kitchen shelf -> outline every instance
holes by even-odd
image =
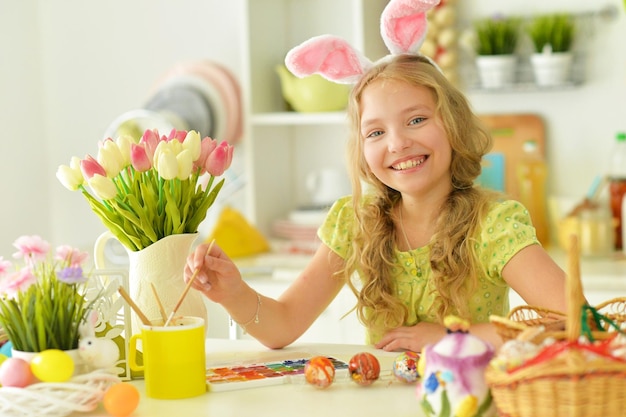
[[[329,168],[345,172],[345,144],[348,133],[348,123],[345,111],[322,113],[300,113],[289,110],[282,94],[280,80],[276,69],[277,65],[282,65],[289,50],[312,37],[330,33],[342,37],[371,60],[376,60],[389,53],[380,36],[380,16],[389,0],[243,0],[244,22],[242,26],[242,96],[244,103],[244,144],[246,156],[245,171],[247,184],[246,195],[246,217],[266,236],[272,237],[272,224],[277,220],[287,218],[290,212],[311,204],[311,196],[306,185],[308,175],[312,172]]]
[[[460,66],[461,77],[466,90],[471,92],[494,93],[556,92],[575,89],[583,85],[586,79],[586,71],[588,42],[598,29],[602,29],[608,23],[616,20],[621,12],[615,4],[608,4],[589,11],[570,13],[576,21],[577,27],[576,39],[572,50],[574,58],[569,82],[560,85],[548,86],[537,85],[534,81],[534,76],[530,61],[530,55],[534,51],[530,37],[523,36],[518,52],[518,65],[516,75],[516,82],[511,85],[500,88],[485,88],[480,85],[473,52],[462,55]],[[462,22],[461,26],[466,31],[471,31],[471,22]],[[533,15],[531,14],[525,19],[531,19]]]

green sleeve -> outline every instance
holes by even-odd
[[[318,230],[318,236],[323,244],[327,246],[334,252],[344,260],[352,241],[352,234],[351,232],[354,220],[354,211],[352,205],[352,196],[347,196],[338,200],[332,205],[326,218],[321,226]]]
[[[539,243],[527,209],[520,203],[514,200],[508,200],[495,203],[483,223],[477,245],[477,252],[488,278],[495,283],[503,283],[501,275],[502,270],[509,260],[522,249],[530,245]]]

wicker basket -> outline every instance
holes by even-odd
[[[24,388],[6,387],[0,387],[0,416],[5,417],[63,417],[76,412],[87,412],[96,409],[107,391],[112,385],[121,382],[117,376],[102,370],[98,370],[85,374],[76,376],[66,383],[35,383]]]
[[[535,333],[531,341],[535,343],[540,343],[548,337],[563,341],[566,337],[566,317],[565,313],[534,306],[524,305],[512,309],[506,317],[490,316],[490,322],[495,326],[498,333],[504,341],[516,339],[525,331],[533,327],[543,326],[543,331]],[[614,323],[621,326],[626,322],[626,297],[619,297],[604,302],[595,306],[595,310]],[[613,336],[607,320],[601,320],[599,329],[594,321],[589,321],[589,326],[594,328],[592,334],[595,339],[602,340]]]
[[[551,359],[535,363],[510,372],[489,365],[485,377],[501,417],[623,417],[626,411],[626,362],[611,358],[598,356],[591,360],[576,346],[565,348]],[[562,343],[577,341],[581,333],[581,310],[585,302],[583,296],[578,266],[578,250],[577,239],[573,238],[572,246],[569,253],[570,258],[567,285],[568,310],[565,322],[565,331],[547,331],[553,335],[564,336]],[[616,317],[624,316],[623,309],[624,304],[612,300],[598,307],[602,309],[609,308]],[[601,329],[595,329],[592,333],[595,338],[601,334],[608,334]],[[513,322],[520,327],[519,332],[531,326],[523,323]],[[544,316],[539,319],[543,326]],[[616,332],[609,332],[614,337]]]

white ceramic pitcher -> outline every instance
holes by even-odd
[[[129,295],[149,320],[161,320],[161,314],[158,302],[151,287],[152,283],[168,317],[186,287],[183,277],[183,273],[187,257],[199,233],[192,234],[174,234],[161,239],[140,251],[133,251],[126,249],[129,257]],[[200,317],[208,322],[207,311],[202,294],[192,289],[187,294],[176,315]],[[105,254],[105,247],[108,241],[116,238],[110,231],[101,234],[94,244],[94,260],[96,268],[103,269],[108,267]],[[132,312],[132,333],[136,334],[142,330],[138,316]]]

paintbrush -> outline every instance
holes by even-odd
[[[184,300],[196,277],[200,269],[201,268],[196,268],[196,269],[189,280],[183,292],[179,298],[174,308],[165,322],[164,327],[167,327],[171,321],[174,315]],[[207,256],[209,254],[215,242],[214,238],[210,243],[208,248],[206,252]]]
[[[156,301],[159,311],[163,321],[165,322],[167,319],[167,315],[159,297],[155,287],[153,283],[151,281],[150,285]]]
[[[141,310],[135,303],[128,294],[122,286],[118,287],[118,291],[123,298],[124,298],[140,319],[143,324],[146,325],[151,325],[150,321]]]

